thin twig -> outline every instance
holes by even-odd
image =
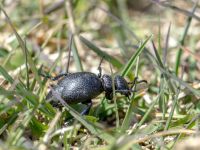
[[[59,120],[59,119],[61,116],[61,112],[57,112],[54,118],[50,123],[49,127],[45,135],[44,135],[42,143],[39,144],[38,147],[39,150],[48,150],[48,144],[51,140],[52,136],[51,135],[54,130],[54,129],[56,125]]]
[[[115,21],[118,23],[119,23],[119,25],[123,26],[125,30],[126,29],[128,32],[129,33],[130,33],[132,37],[134,37],[139,43],[140,39],[138,37],[133,31],[129,26],[128,28],[128,25],[124,23],[124,22],[114,15],[109,11],[103,8],[99,7],[96,8],[98,8],[104,12],[109,16]]]
[[[115,107],[116,115],[116,129],[120,128],[119,127],[119,115],[117,103],[116,98],[116,93],[115,86],[114,81],[115,83],[114,78],[114,76],[111,64],[109,63],[111,73],[112,83],[113,94],[112,92],[113,95],[113,98]]]
[[[173,102],[169,117],[167,120],[164,130],[168,130],[170,126],[174,113],[175,110],[178,104],[179,96],[179,95],[181,91],[180,86],[180,82],[179,84],[179,89],[178,87],[177,91],[175,95],[173,95],[173,100],[174,98]],[[182,68],[181,79],[182,81],[183,79],[184,72]]]
[[[70,59],[71,55],[72,43],[73,39],[73,35],[71,33],[70,35],[68,47],[68,60],[66,69],[66,73],[70,72],[69,71]]]
[[[27,54],[28,56],[27,52],[28,50],[27,49],[26,36],[24,39],[25,49],[24,54],[25,52],[25,61],[26,69],[27,83],[27,89],[29,90],[30,85],[29,82],[29,71],[28,62],[28,58]]]
[[[149,140],[153,138],[155,138],[163,136],[167,136],[177,134],[181,134],[179,133],[184,134],[194,134],[197,132],[195,130],[183,129],[178,129],[176,130],[171,130],[159,132],[156,133],[140,139],[134,140],[132,141],[133,145],[135,143],[139,143]]]
[[[165,66],[167,58],[167,54],[169,42],[170,33],[171,25],[171,21],[168,28],[166,39],[165,42],[165,46],[163,52],[163,62],[164,66]]]
[[[61,0],[57,2],[55,2],[44,10],[44,14],[49,14],[63,7],[64,5],[65,0]]]
[[[46,133],[43,138],[43,141],[46,145],[50,140],[51,135],[53,132],[55,127],[61,116],[61,113],[62,112],[58,111],[55,116],[54,118],[50,123],[48,130],[47,129]]]
[[[181,46],[184,46],[185,42],[185,39],[189,30],[190,24],[191,26],[192,16],[189,16],[187,20],[187,23],[184,30],[182,37],[180,41]],[[182,52],[181,48],[180,48],[177,53],[176,58],[175,71],[176,75],[178,75],[178,71],[181,59],[182,53]],[[195,11],[198,5],[198,2],[196,2],[195,5],[194,5],[191,13],[194,14]]]
[[[124,138],[123,140],[121,139],[119,139],[117,144],[113,146],[116,147],[119,149],[121,148],[122,149],[127,149],[131,147],[131,146],[135,144],[144,142],[150,140],[154,138],[158,138],[160,137],[173,135],[180,134],[195,134],[196,132],[195,130],[183,129],[178,129],[174,130],[171,130],[158,132],[144,137],[137,137],[134,135],[129,136]]]
[[[168,3],[166,3],[160,2],[156,0],[151,0],[152,2],[157,4],[161,6],[171,8],[171,9],[181,13],[189,17],[191,17],[197,20],[198,21],[200,21],[200,17],[194,14],[194,13],[184,9],[182,9],[176,6],[172,5]],[[194,5],[198,4],[199,0],[197,0],[196,4]]]
[[[200,62],[200,55],[197,54],[193,52],[188,48],[180,45],[180,49],[187,53],[191,55],[195,60]]]

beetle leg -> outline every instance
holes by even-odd
[[[132,84],[131,88],[131,90],[136,83],[137,83],[138,77],[135,77],[133,81],[132,82],[128,82],[128,84]]]
[[[79,114],[84,115],[88,114],[89,111],[92,106],[92,102],[93,101],[89,100],[81,103],[86,104],[88,104],[86,109],[85,109]],[[68,126],[72,124],[74,120],[74,118],[71,119],[66,122],[65,123],[66,126]]]
[[[82,103],[84,104],[88,104],[86,109],[85,109],[79,114],[84,115],[88,114],[89,111],[92,106],[92,101],[90,100],[87,101]]]
[[[101,65],[105,56],[103,56],[100,61],[99,65],[97,69],[99,70],[98,77],[101,78],[102,72],[102,70]]]
[[[69,73],[62,73],[56,76],[51,78],[51,80],[55,81],[61,78],[61,77],[69,75]]]
[[[125,90],[116,90],[116,93],[119,93],[126,96],[127,97],[129,97],[129,95],[132,95],[130,94],[137,91],[131,89],[127,89]]]
[[[107,100],[112,100],[113,98],[113,92],[105,92],[105,96]]]
[[[136,78],[132,81],[134,82],[128,82],[128,84],[132,84],[131,88],[132,90],[133,86],[137,84],[138,83],[142,83],[143,82],[147,83],[147,81],[145,80],[139,80],[138,82],[138,77],[134,77]]]

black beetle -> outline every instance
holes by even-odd
[[[90,72],[64,73],[57,76],[52,78],[52,77],[41,74],[43,76],[49,78],[53,80],[57,80],[62,77],[64,77],[57,83],[58,84],[53,86],[53,88],[48,94],[46,98],[49,99],[54,98],[52,99],[51,104],[56,107],[60,107],[62,106],[60,102],[53,97],[52,90],[60,94],[61,98],[67,103],[69,104],[78,103],[83,103],[88,104],[88,105],[87,109],[82,112],[81,114],[86,114],[92,105],[92,104],[91,100],[99,95],[103,92],[105,92],[105,95],[106,99],[111,100],[113,99],[113,95],[112,80],[111,76],[106,74],[102,75],[101,72],[101,65],[103,58],[102,59],[98,67],[99,73],[98,75]],[[139,81],[138,82],[136,77],[133,82],[127,82],[122,76],[118,75],[114,77],[115,92],[124,95],[129,98],[129,97],[133,91],[132,89],[135,84],[139,82],[146,82],[145,80]],[[131,84],[130,88],[129,84]]]

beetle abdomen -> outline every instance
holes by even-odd
[[[103,89],[101,81],[95,74],[88,72],[76,72],[78,73],[73,73],[68,75],[58,82],[58,83],[54,88],[55,91],[59,91],[59,94],[60,92],[62,98],[68,103],[75,103],[82,102],[93,99],[103,92]]]

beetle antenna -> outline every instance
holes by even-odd
[[[70,59],[71,55],[71,51],[73,38],[73,34],[71,33],[70,32],[70,36],[68,44],[68,50],[69,48],[68,56],[68,60],[66,69],[66,73],[68,73],[69,69]]]
[[[139,81],[136,82],[139,83],[145,82],[146,84],[149,83],[145,80],[141,80]]]
[[[128,82],[128,84],[132,84],[131,88],[132,90],[133,86],[139,83],[141,83],[145,82],[146,84],[149,83],[145,80],[139,80],[138,82],[138,77],[135,77],[134,81],[132,82]]]
[[[100,61],[98,68],[99,72],[98,77],[100,78],[102,74],[102,70],[101,65],[105,56],[103,56]]]

